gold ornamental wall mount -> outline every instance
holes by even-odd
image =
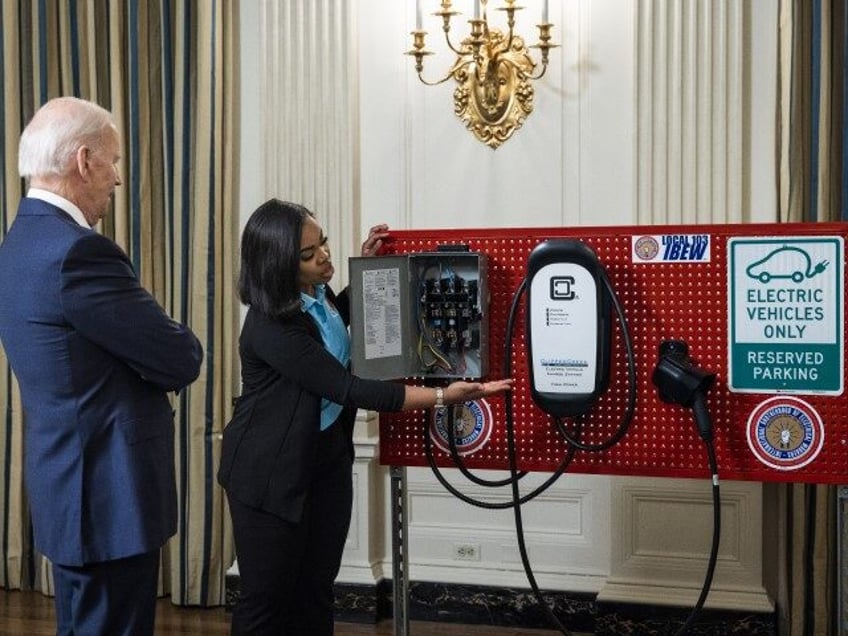
[[[426,31],[422,29],[422,0],[416,0],[416,28],[413,32],[413,48],[405,54],[415,57],[415,68],[421,82],[431,86],[443,83],[452,78],[459,84],[454,91],[454,111],[478,140],[495,149],[505,142],[523,123],[534,107],[534,89],[531,81],[540,79],[547,70],[550,49],[559,46],[551,43],[550,31],[553,26],[548,20],[548,0],[543,1],[538,43],[528,47],[522,37],[515,33],[515,14],[525,7],[515,6],[515,0],[504,0],[504,5],[495,9],[506,14],[508,32],[490,26],[488,16],[488,0],[473,0],[474,17],[469,20],[470,32],[457,46],[451,41],[451,19],[461,13],[453,10],[452,0],[440,0],[441,8],[431,15],[442,17],[442,27],[447,45],[458,57],[442,79],[428,81],[423,76],[423,58],[433,54],[425,48]],[[531,57],[530,48],[539,49],[541,70],[534,75],[537,65]]]

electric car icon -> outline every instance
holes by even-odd
[[[821,261],[812,268],[812,260],[807,252],[798,247],[785,245],[776,249],[763,258],[749,265],[746,270],[747,275],[763,283],[767,283],[774,279],[789,279],[796,283],[800,283],[806,279],[811,278],[823,272],[829,263],[828,261]]]

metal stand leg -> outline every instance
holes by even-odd
[[[407,515],[406,468],[401,466],[392,466],[390,470],[392,507],[392,554],[394,636],[408,636],[409,632],[408,599],[408,565],[406,556],[407,550]]]
[[[841,635],[848,635],[848,486],[839,486],[837,490],[837,521],[838,535],[837,539],[838,561],[837,575],[838,583],[838,626],[837,633]]]

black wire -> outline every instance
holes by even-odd
[[[686,621],[675,636],[685,636],[688,630],[695,621],[704,604],[709,592],[717,562],[721,531],[721,521],[719,480],[716,456],[711,434],[708,439],[704,439],[707,452],[712,481],[712,491],[714,515],[713,538],[708,565],[700,595],[697,602]],[[694,400],[699,403],[703,413],[705,409],[705,396],[698,394]]]
[[[565,428],[561,418],[555,418],[554,422],[560,433],[569,444],[581,450],[592,452],[597,452],[607,450],[619,442],[628,431],[633,418],[636,402],[637,385],[635,356],[632,343],[623,309],[604,269],[601,267],[601,278],[618,317],[620,327],[628,362],[628,398],[625,412],[615,433],[607,441],[596,444],[589,444],[581,442]]]
[[[510,477],[508,481],[512,490],[512,500],[504,504],[496,504],[475,500],[461,493],[448,483],[436,465],[433,457],[430,437],[425,424],[425,447],[428,463],[437,478],[447,490],[463,501],[484,508],[500,508],[513,507],[518,545],[523,567],[529,583],[537,600],[551,621],[564,636],[574,636],[562,624],[548,604],[537,584],[527,552],[521,510],[521,505],[544,491],[563,474],[575,455],[577,448],[574,444],[570,446],[563,460],[549,479],[532,493],[522,498],[518,486],[519,479],[526,473],[519,474],[517,467],[517,454],[515,445],[514,422],[512,415],[512,395],[508,391],[505,395],[505,417],[507,436]],[[528,283],[525,276],[514,295],[508,318],[505,342],[504,377],[510,377],[511,371],[512,336],[514,323],[520,298]],[[447,433],[452,439],[452,429]],[[455,452],[455,441],[452,447]]]
[[[504,347],[504,361],[502,377],[507,378],[511,377],[511,366],[512,336],[520,298],[526,286],[527,281],[525,277],[514,294],[507,320]],[[463,460],[457,451],[454,437],[452,433],[453,429],[449,420],[447,426],[450,454],[453,461],[462,474],[473,483],[487,487],[499,487],[509,485],[514,476],[500,480],[487,480],[479,477],[470,472],[465,465]],[[507,413],[511,413],[511,399],[506,399],[505,406]],[[528,472],[523,471],[517,474],[517,478],[521,480]],[[554,482],[562,473],[555,470]],[[532,494],[531,499],[540,493]],[[511,398],[507,392],[507,398]],[[567,467],[567,462],[563,467]]]
[[[521,496],[518,482],[527,472],[518,472],[511,393],[505,393],[505,412],[510,478],[493,482],[479,478],[468,471],[457,451],[451,421],[447,427],[451,457],[464,476],[475,483],[487,486],[511,485],[513,499],[509,502],[493,503],[476,500],[461,493],[445,479],[435,462],[429,433],[425,424],[425,446],[428,462],[436,477],[445,488],[462,501],[482,508],[501,509],[513,507],[519,551],[526,576],[535,596],[551,621],[564,636],[574,636],[562,624],[548,604],[537,584],[527,552],[520,506],[543,492],[564,473],[578,449],[595,452],[609,449],[623,438],[630,426],[635,409],[636,395],[635,356],[622,306],[603,268],[602,279],[618,317],[628,361],[628,400],[624,415],[616,432],[606,441],[599,444],[586,444],[567,431],[560,417],[554,419],[556,426],[569,445],[568,452],[552,476],[529,495]],[[705,443],[711,475],[714,518],[713,536],[707,570],[699,597],[687,619],[675,636],[684,636],[695,621],[703,606],[709,593],[716,566],[721,532],[720,492],[717,461],[712,440],[712,430],[704,396],[699,394],[695,399],[694,412],[699,430]],[[518,304],[528,282],[525,276],[514,295],[508,318],[503,377],[510,377],[511,369],[512,335]],[[575,424],[580,428],[583,423],[582,418],[575,418]]]
[[[429,466],[437,479],[447,491],[462,501],[471,505],[485,509],[500,510],[511,508],[516,504],[512,499],[502,502],[492,502],[476,499],[462,493],[447,481],[437,464],[433,455],[432,444],[428,429],[425,424],[424,440],[425,444],[425,452]],[[550,477],[531,492],[521,497],[518,502],[520,506],[527,503],[544,492],[558,480],[567,469],[573,459],[576,449],[569,448],[567,454]],[[512,484],[512,476],[507,480],[508,484]]]
[[[636,394],[636,382],[635,357],[622,307],[603,268],[602,277],[604,284],[617,313],[628,357],[628,377],[629,387],[627,407],[618,429],[610,439],[602,444],[585,444],[566,431],[559,417],[554,420],[560,432],[569,444],[569,453],[574,453],[576,449],[591,451],[598,451],[608,449],[620,440],[628,430],[635,410]],[[513,508],[515,519],[516,531],[520,555],[527,579],[538,601],[553,624],[564,636],[574,636],[560,621],[548,604],[537,584],[527,553],[520,505],[516,504]],[[509,461],[511,474],[515,475],[517,468],[513,423],[511,417],[507,417],[506,422]],[[512,481],[513,500],[517,503],[520,499],[517,480]],[[526,277],[516,294],[520,294],[526,284]],[[581,417],[574,422],[578,427],[583,421]]]
[[[561,418],[554,418],[554,423],[560,433],[570,446],[589,452],[598,452],[607,450],[619,442],[628,431],[634,415],[637,396],[637,385],[635,355],[623,309],[607,275],[605,270],[601,267],[601,276],[604,286],[617,315],[627,356],[628,382],[628,397],[624,414],[616,431],[607,441],[597,444],[589,444],[582,442],[566,429]],[[507,320],[503,377],[511,377],[511,367],[512,336],[514,329],[514,322],[519,301],[526,288],[528,278],[525,277],[514,294]],[[474,483],[486,486],[501,486],[509,484],[511,478],[494,482],[488,481],[475,476],[468,471],[455,449],[455,441],[449,427],[449,444],[452,458],[464,476]],[[519,479],[527,473],[521,472]]]
[[[434,259],[424,263],[423,269],[419,270],[418,281],[418,296],[416,300],[416,317],[420,336],[429,348],[434,358],[432,365],[427,365],[423,358],[423,350],[419,355],[420,361],[423,366],[429,369],[429,366],[436,365],[443,360],[448,366],[448,372],[453,370],[451,361],[447,356],[443,356],[444,353],[429,332],[424,316],[422,315],[421,308],[422,302],[426,307],[427,301],[427,296],[426,275],[431,269],[436,268],[438,277],[435,284],[441,284],[442,268],[438,260]]]
[[[448,482],[437,465],[433,456],[432,445],[426,422],[424,429],[425,441],[425,451],[429,466],[439,482],[453,495],[468,504],[487,509],[505,509],[517,505],[513,499],[507,502],[488,502],[472,498],[459,491]],[[528,281],[524,278],[514,294],[509,313],[504,346],[505,352],[503,371],[503,377],[511,377],[511,358],[514,321],[518,311],[519,301]],[[576,448],[571,446],[559,465],[548,479],[531,492],[518,499],[518,505],[527,503],[545,491],[558,480],[567,469],[574,457]],[[448,432],[452,450],[451,455],[463,475],[475,483],[486,486],[509,485],[515,479],[521,479],[527,471],[511,474],[509,478],[498,481],[483,480],[469,472],[457,452],[451,429],[449,427]],[[512,395],[507,391],[504,395],[505,403],[505,420],[512,426]]]
[[[522,563],[528,580],[535,596],[553,624],[565,636],[574,636],[560,621],[548,604],[537,584],[528,556],[524,534],[521,507],[518,503],[521,499],[518,487],[518,480],[514,478],[511,484],[513,501],[516,503],[513,507],[518,545]],[[511,417],[506,417],[506,424],[510,473],[515,477],[517,473],[517,463],[513,422]],[[569,451],[572,455],[575,451],[574,447],[570,447]]]
[[[454,434],[455,411],[453,406],[447,407],[446,418],[446,431],[449,443],[449,447],[450,455],[455,465],[468,480],[478,485],[486,487],[502,487],[510,484],[513,476],[499,480],[488,480],[480,477],[472,473],[465,465],[463,458],[459,455]],[[518,480],[522,478],[528,473],[525,470],[517,475]]]
[[[528,557],[524,533],[521,506],[548,488],[563,474],[573,459],[577,449],[592,451],[606,450],[619,441],[626,433],[632,421],[636,400],[636,382],[635,357],[623,310],[606,274],[602,268],[602,279],[618,316],[628,360],[628,400],[624,415],[617,430],[611,438],[602,444],[585,444],[566,430],[559,418],[554,419],[556,424],[569,446],[566,456],[549,479],[529,495],[521,497],[518,482],[527,472],[518,472],[511,393],[505,393],[505,412],[510,476],[507,480],[489,481],[475,476],[467,470],[457,451],[452,427],[449,422],[447,430],[452,459],[463,474],[475,483],[488,486],[510,484],[513,498],[510,502],[494,503],[476,500],[460,492],[445,479],[434,460],[428,427],[425,423],[425,450],[430,467],[440,483],[453,495],[469,504],[488,509],[500,509],[512,507],[515,519],[516,533],[522,564],[532,591],[552,623],[565,636],[574,636],[560,621],[547,602],[538,586]],[[514,294],[508,318],[505,342],[504,377],[511,377],[512,335],[519,302],[527,284],[526,276]],[[583,423],[582,418],[574,421],[579,430]]]

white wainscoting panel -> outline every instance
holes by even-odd
[[[351,523],[338,580],[348,583],[372,585],[384,578],[391,578],[391,561],[385,558],[391,551],[390,538],[383,533],[385,510],[389,500],[384,498],[383,486],[386,469],[379,464],[379,452],[376,414],[359,411],[354,433],[355,461],[353,468],[353,503]]]
[[[410,580],[529,588],[519,553],[514,515],[511,510],[493,510],[480,508],[459,500],[438,483],[429,468],[407,468],[407,478]],[[607,576],[610,538],[608,521],[609,505],[608,477],[581,475],[565,475],[545,493],[522,507],[523,530],[531,566],[540,588],[597,593]],[[455,469],[445,469],[443,473],[450,483],[466,496],[490,502],[510,500],[509,488],[492,489],[472,484]],[[548,475],[530,474],[521,480],[521,493],[527,493],[540,484]],[[472,471],[485,479],[503,479],[507,474],[497,471]],[[472,549],[470,558],[463,558],[457,555],[465,546]]]
[[[694,606],[706,574],[713,533],[713,502],[710,480],[631,478],[615,478],[612,487],[612,554],[610,575],[599,595],[599,600],[667,605]],[[706,607],[755,611],[772,611],[774,607],[763,586],[762,539],[762,487],[758,482],[720,482],[721,508],[721,538],[716,569]]]

